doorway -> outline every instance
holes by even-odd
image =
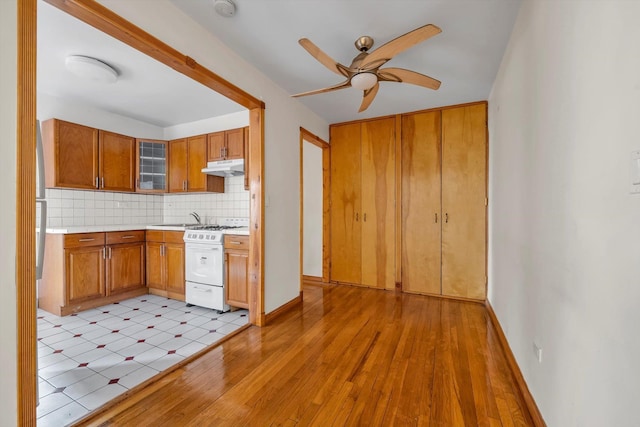
[[[18,221],[17,226],[16,301],[18,322],[17,327],[18,379],[18,425],[36,425],[36,359],[37,355],[35,337],[36,299],[34,266],[35,215],[33,204],[35,196],[35,133],[36,113],[35,109],[36,91],[36,28],[37,0],[18,1],[18,92],[17,154],[18,170],[17,190],[18,196],[16,214]],[[188,57],[153,37],[98,3],[75,0],[45,0],[50,4],[87,23],[236,102],[249,110],[249,152],[250,220],[251,232],[249,252],[249,273],[250,323],[260,326],[264,325],[264,290],[263,269],[264,255],[263,182],[264,164],[263,160],[264,140],[264,103],[218,76]]]
[[[330,157],[329,144],[301,127],[300,138],[300,260],[301,282],[320,282],[327,283],[329,279],[329,262],[330,232],[329,215],[330,203],[329,199],[330,189]]]

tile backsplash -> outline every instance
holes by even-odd
[[[46,197],[48,204],[47,227],[136,224],[152,224],[186,222],[192,222],[193,218],[188,214],[194,211],[199,214],[203,222],[215,223],[218,217],[240,217],[245,218],[249,216],[249,192],[244,189],[244,178],[240,176],[225,179],[225,194],[209,193],[175,194],[156,195],[61,189],[46,189]]]

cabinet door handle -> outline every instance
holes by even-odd
[[[94,238],[82,238],[78,240],[80,241],[78,242],[86,242],[93,241],[96,239]]]
[[[355,215],[355,220],[356,222],[359,221],[359,215],[357,212]]]
[[[166,252],[166,249],[164,244],[162,244],[160,248],[161,250],[161,256],[165,256]]]
[[[438,216],[436,212],[435,214],[435,223],[439,222],[438,221]]]
[[[136,178],[135,184],[135,188],[140,188],[139,185],[139,178]]]
[[[101,188],[103,188],[104,190],[105,186],[105,182],[104,175],[101,179]]]
[[[448,223],[448,213],[445,213],[445,223]]]
[[[99,178],[97,175],[95,178],[95,188],[98,189],[99,189]]]
[[[365,212],[363,216],[363,221],[366,222],[367,216],[367,215]]]
[[[127,236],[122,236],[121,239],[130,239],[136,237],[133,235],[125,235]]]
[[[102,253],[103,259],[106,259],[106,248],[103,247],[102,249]]]
[[[112,257],[112,248],[110,247],[108,248],[109,250],[108,258],[111,259]]]
[[[242,242],[238,241],[230,241],[226,243],[235,244],[242,244]]]
[[[183,182],[183,190],[186,190],[187,188],[187,182],[185,179]]]
[[[223,147],[220,147],[219,153],[219,157],[221,158],[225,157],[223,155]]]

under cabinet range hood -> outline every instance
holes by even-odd
[[[233,159],[231,160],[224,160],[218,161],[208,162],[206,168],[202,169],[202,172],[209,175],[213,175],[225,177],[244,175],[244,159]]]

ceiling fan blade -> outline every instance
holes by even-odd
[[[336,85],[320,89],[314,90],[293,95],[291,96],[294,97],[300,97],[304,96],[317,94],[324,93],[345,88],[351,86],[350,80],[346,80],[346,81]]]
[[[335,73],[343,76],[348,77],[349,75],[345,70],[349,68],[343,65],[338,63],[325,53],[323,51],[307,38],[303,38],[299,40],[299,44],[310,54],[319,62],[331,71]]]
[[[372,69],[367,65],[377,65],[378,67],[398,54],[423,41],[438,34],[442,31],[439,27],[429,24],[418,28],[394,39],[371,52],[363,61],[360,68]],[[380,63],[381,59],[384,62]]]
[[[371,88],[365,91],[364,92],[363,100],[360,107],[359,112],[362,112],[366,110],[370,105],[374,99],[378,91],[379,87],[379,83],[377,81],[376,84]]]
[[[408,83],[425,87],[431,89],[436,90],[441,86],[441,82],[435,79],[425,75],[412,71],[400,68],[386,68],[378,70],[378,74],[379,78],[385,81]]]

